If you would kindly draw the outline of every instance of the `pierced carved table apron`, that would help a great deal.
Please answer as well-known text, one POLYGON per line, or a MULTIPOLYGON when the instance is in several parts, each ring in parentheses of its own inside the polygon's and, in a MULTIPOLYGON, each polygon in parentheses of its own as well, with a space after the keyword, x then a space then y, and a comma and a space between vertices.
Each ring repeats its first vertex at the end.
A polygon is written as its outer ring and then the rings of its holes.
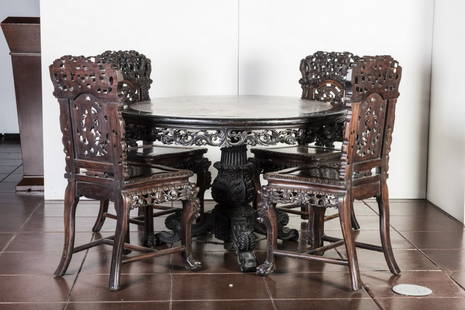
MULTIPOLYGON (((148 141, 159 141, 164 144, 177 144, 187 146, 202 146, 207 145, 221 147, 221 161, 214 164, 219 173, 212 185, 212 195, 217 204, 210 215, 211 221, 203 227, 214 233, 217 238, 225 242, 225 247, 236 251, 241 271, 255 271, 256 259, 254 253, 256 238, 254 231, 257 225, 255 211, 250 204, 256 198, 253 180, 254 170, 253 161, 247 160, 247 146, 267 146, 281 143, 290 145, 311 143, 317 138, 329 140, 334 134, 327 125, 344 120, 345 109, 333 106, 328 103, 285 97, 257 96, 195 96, 184 97, 158 98, 130 105, 124 112, 127 129, 127 137, 134 139, 148 141)), ((283 224, 280 230, 282 239, 298 238, 297 231, 285 228, 283 224)), ((197 229, 198 234, 206 229, 197 229)), ((283 212, 282 217, 288 217, 283 212)), ((264 231, 258 227, 257 231, 264 231)), ((288 223, 284 218, 283 223, 288 223)))

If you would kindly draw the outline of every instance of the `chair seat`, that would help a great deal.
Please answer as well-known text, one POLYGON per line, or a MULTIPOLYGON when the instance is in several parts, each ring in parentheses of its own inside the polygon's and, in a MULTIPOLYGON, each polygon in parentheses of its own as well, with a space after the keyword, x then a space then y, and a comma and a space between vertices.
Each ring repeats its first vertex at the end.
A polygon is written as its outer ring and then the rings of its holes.
POLYGON ((340 150, 329 148, 306 146, 284 146, 286 147, 263 148, 254 148, 250 150, 255 156, 255 158, 259 160, 268 159, 272 160, 274 158, 294 160, 293 161, 299 160, 303 160, 307 161, 316 160, 323 161, 335 159, 339 159, 341 154, 340 150))
POLYGON ((206 148, 179 147, 171 146, 159 146, 147 145, 149 146, 144 146, 132 148, 128 149, 128 160, 138 162, 144 162, 148 160, 163 164, 163 160, 167 159, 193 157, 200 157, 207 152, 206 148))
POLYGON ((124 184, 131 185, 152 182, 157 180, 164 181, 169 181, 172 179, 177 179, 186 180, 194 174, 188 170, 181 170, 163 166, 159 165, 151 165, 134 163, 130 163, 127 169, 129 176, 125 180, 124 184))
POLYGON ((265 173, 264 178, 270 183, 276 182, 280 183, 283 182, 290 184, 294 183, 310 185, 332 185, 338 187, 345 187, 345 182, 340 175, 340 161, 333 161, 331 162, 327 162, 321 165, 307 166, 290 168, 275 172, 265 173))

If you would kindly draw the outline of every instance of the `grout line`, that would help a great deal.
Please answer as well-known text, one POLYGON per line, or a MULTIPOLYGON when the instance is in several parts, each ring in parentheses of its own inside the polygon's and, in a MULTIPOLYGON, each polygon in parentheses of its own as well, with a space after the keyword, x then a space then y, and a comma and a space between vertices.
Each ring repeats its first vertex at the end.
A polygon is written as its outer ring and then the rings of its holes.
POLYGON ((0 183, 4 181, 10 176, 24 164, 21 163, 8 174, 3 178, 0 181, 0 183))
POLYGON ((367 292, 368 294, 376 305, 381 309, 383 310, 384 309, 377 299, 376 298, 374 294, 368 286, 367 286, 362 282, 363 289, 364 288, 367 292))
POLYGON ((23 228, 27 222, 31 219, 33 215, 40 206, 43 206, 44 202, 40 202, 32 211, 30 215, 26 218, 22 225, 16 230, 18 231, 13 232, 13 235, 8 241, 0 252, 0 254, 1 254, 6 251, 7 248, 16 237, 18 233, 20 233, 23 228))
POLYGON ((262 277, 263 283, 264 281, 265 288, 266 290, 273 307, 274 310, 278 310, 278 309, 274 301, 272 294, 265 277, 262 277))
MULTIPOLYGON (((88 254, 90 248, 86 250, 83 258, 77 272, 72 285, 66 298, 67 304, 65 308, 62 310, 66 310, 69 304, 72 291, 74 288, 77 282, 79 276, 84 264, 88 254)), ((94 234, 93 234, 90 241, 91 243, 94 239, 94 234)))

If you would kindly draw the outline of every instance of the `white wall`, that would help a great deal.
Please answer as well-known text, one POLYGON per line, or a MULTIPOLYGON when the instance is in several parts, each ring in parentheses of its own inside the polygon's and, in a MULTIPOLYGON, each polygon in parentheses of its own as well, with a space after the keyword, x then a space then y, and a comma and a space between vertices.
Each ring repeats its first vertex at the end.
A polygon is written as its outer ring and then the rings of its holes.
POLYGON ((299 60, 304 56, 318 50, 337 51, 350 51, 361 56, 385 54, 392 55, 403 66, 403 74, 400 87, 400 97, 398 101, 390 165, 390 194, 392 198, 424 198, 426 194, 426 172, 429 90, 433 5, 433 1, 417 0, 393 0, 389 1, 357 0, 310 1, 306 0, 293 1, 279 0, 240 1, 240 85, 239 89, 241 94, 263 94, 296 96, 300 94, 299 79, 299 60))
POLYGON ((465 47, 465 21, 462 14, 465 10, 465 2, 461 0, 451 0, 449 1, 436 1, 435 6, 433 62, 431 98, 428 179, 428 199, 435 204, 459 220, 464 222, 464 215, 465 205, 464 201, 465 183, 465 106, 462 88, 465 83, 465 63, 462 58, 465 47))
MULTIPOLYGON (((0 133, 19 133, 18 124, 14 86, 12 67, 7 43, 2 33, 0 41, 0 105, 2 112, 0 115, 0 133)), ((22 0, 6 1, 0 1, 0 21, 2 21, 9 16, 39 16, 39 0, 22 0)))
POLYGON ((58 107, 52 95, 52 86, 46 68, 54 59, 66 54, 92 55, 107 49, 136 49, 152 59, 154 86, 151 91, 151 96, 210 94, 259 94, 300 96, 298 64, 301 58, 318 50, 351 51, 360 55, 390 54, 398 60, 404 68, 391 161, 391 198, 425 198, 428 107, 433 0, 390 1, 358 0, 309 1, 301 0, 219 0, 133 1, 129 6, 123 0, 82 1, 42 0, 41 7, 42 29, 44 126, 46 199, 62 199, 64 187, 63 175, 64 165, 58 120, 58 107), (78 18, 69 18, 71 12, 78 18))

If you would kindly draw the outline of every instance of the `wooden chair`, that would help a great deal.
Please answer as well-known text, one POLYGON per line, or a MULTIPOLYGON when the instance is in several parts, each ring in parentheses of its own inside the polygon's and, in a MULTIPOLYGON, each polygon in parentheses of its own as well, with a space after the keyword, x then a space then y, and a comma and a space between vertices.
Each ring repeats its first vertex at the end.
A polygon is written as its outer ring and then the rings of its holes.
MULTIPOLYGON (((204 193, 211 185, 211 176, 209 169, 211 162, 203 156, 207 152, 207 148, 197 148, 162 146, 156 146, 146 143, 139 146, 137 142, 140 137, 134 136, 133 129, 128 126, 126 129, 126 142, 128 145, 128 160, 141 163, 164 165, 173 168, 190 170, 197 175, 197 187, 199 188, 198 197, 200 201, 200 213, 203 214, 204 210, 204 193)), ((153 218, 176 212, 179 208, 157 205, 151 208, 139 209, 138 216, 130 218, 130 223, 139 225, 141 230, 145 230, 144 237, 144 244, 151 247, 155 244, 154 238, 153 218), (154 208, 161 211, 154 212, 154 208)), ((108 213, 109 201, 105 200, 100 202, 100 207, 97 219, 93 227, 93 232, 99 232, 104 224, 106 218, 116 219, 116 215, 108 213)), ((144 100, 149 100, 149 96, 148 91, 152 82, 150 78, 151 68, 151 63, 149 59, 144 56, 145 76, 143 80, 143 89, 140 93, 140 97, 135 101, 144 100)), ((98 57, 115 59, 116 62, 120 61, 124 61, 126 52, 118 52, 106 51, 98 57)))
POLYGON ((360 277, 355 246, 383 252, 390 271, 394 274, 398 274, 400 270, 395 260, 390 241, 388 188, 387 184, 389 155, 395 114, 395 107, 398 96, 398 87, 401 76, 401 67, 389 56, 361 57, 350 66, 351 81, 350 86, 351 95, 348 104, 348 111, 344 128, 343 146, 338 159, 321 163, 312 161, 307 165, 283 170, 278 172, 264 174, 268 184, 262 188, 259 212, 259 218, 267 228, 267 259, 257 270, 258 274, 265 275, 273 271, 275 256, 283 256, 320 261, 349 266, 352 288, 357 291, 360 287, 360 277), (319 211, 319 226, 313 228, 321 231, 322 239, 335 242, 303 253, 296 253, 277 249, 277 230, 275 204, 297 203, 306 205, 319 211), (355 242, 351 225, 351 215, 354 199, 364 199, 375 196, 379 205, 381 246, 355 242), (324 210, 329 207, 338 208, 343 237, 343 239, 323 236, 323 223, 324 210), (318 251, 322 251, 342 245, 345 244, 347 259, 334 259, 311 254, 318 251))
POLYGON ((181 252, 185 255, 187 267, 192 270, 200 268, 201 264, 193 258, 191 246, 191 225, 198 212, 197 188, 188 181, 193 172, 156 165, 150 166, 129 161, 125 136, 125 124, 122 114, 125 104, 137 101, 147 95, 148 85, 149 62, 143 55, 132 51, 103 54, 95 57, 78 57, 66 56, 56 60, 50 67, 51 78, 54 86, 54 94, 58 99, 60 107, 60 120, 66 163, 66 176, 68 183, 65 194, 64 214, 65 226, 65 239, 62 258, 54 275, 61 276, 66 272, 73 254, 100 244, 113 245, 109 284, 110 290, 117 290, 120 286, 120 276, 122 264, 152 257, 181 252), (152 205, 177 200, 183 200, 183 210, 181 222, 182 245, 160 250, 130 244, 128 230, 129 220, 129 211, 134 208, 150 209, 152 205), (81 196, 102 201, 114 201, 117 219, 115 235, 75 247, 75 214, 77 205, 81 196), (123 250, 141 251, 145 254, 123 257, 123 250))
MULTIPOLYGON (((345 105, 345 101, 350 98, 350 82, 346 79, 351 66, 361 58, 348 52, 327 52, 319 51, 301 60, 300 69, 302 77, 299 81, 302 88, 302 99, 309 100, 308 104, 312 104, 312 101, 319 101, 328 102, 334 105, 345 105)), ((260 186, 260 174, 280 170, 291 167, 300 166, 337 159, 340 155, 340 151, 334 147, 334 142, 342 141, 343 123, 329 123, 322 127, 319 131, 312 134, 307 141, 303 141, 297 146, 292 146, 265 148, 254 148, 250 150, 254 155, 253 161, 256 167, 256 173, 255 182, 258 190, 260 186)), ((304 206, 294 204, 282 206, 278 210, 288 213, 301 215, 301 219, 309 219, 308 227, 311 228, 319 217, 312 214, 315 210, 309 210, 304 206), (301 211, 293 210, 301 207, 301 211)), ((311 244, 318 244, 318 236, 314 236, 309 232, 307 241, 311 244)), ((361 229, 354 214, 352 214, 352 225, 355 230, 361 229)), ((335 216, 327 216, 325 220, 332 220, 335 216)))

